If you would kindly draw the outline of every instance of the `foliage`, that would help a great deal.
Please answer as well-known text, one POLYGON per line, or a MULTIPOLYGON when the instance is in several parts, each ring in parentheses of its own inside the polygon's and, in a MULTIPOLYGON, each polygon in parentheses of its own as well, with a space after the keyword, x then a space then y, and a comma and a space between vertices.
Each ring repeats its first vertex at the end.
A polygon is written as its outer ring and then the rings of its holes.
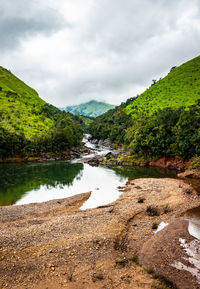
POLYGON ((114 109, 95 119, 89 128, 89 132, 97 139, 104 139, 109 138, 113 143, 126 145, 130 148, 132 155, 136 155, 140 157, 153 158, 164 156, 176 156, 187 159, 200 155, 200 80, 199 76, 200 70, 200 56, 178 67, 173 67, 165 78, 153 82, 150 88, 140 95, 129 99, 124 103, 114 109))
POLYGON ((195 169, 200 170, 200 155, 199 157, 197 156, 196 156, 192 158, 191 164, 189 169, 195 169))
POLYGON ((176 109, 168 108, 159 111, 150 116, 135 121, 134 126, 130 128, 127 132, 127 137, 130 142, 130 148, 132 153, 134 154, 150 156, 169 156, 173 155, 188 159, 196 155, 200 155, 200 107, 197 105, 193 105, 186 110, 183 108, 176 109))
POLYGON ((125 143, 124 142, 124 140, 126 132, 127 127, 131 127, 130 126, 133 122, 130 116, 127 115, 123 110, 122 106, 120 106, 113 110, 110 110, 106 113, 101 116, 97 117, 94 122, 90 124, 89 131, 95 139, 104 139, 108 138, 113 142, 117 144, 125 143))
POLYGON ((74 115, 73 114, 73 119, 74 119, 80 123, 84 132, 87 132, 89 127, 94 120, 96 118, 92 117, 88 117, 78 114, 74 115))
POLYGON ((16 154, 23 155, 29 153, 52 152, 59 152, 64 151, 72 146, 80 144, 82 137, 82 130, 80 124, 76 121, 67 113, 63 111, 63 112, 51 105, 46 103, 38 96, 37 92, 28 86, 16 77, 9 71, 1 67, 0 68, 0 100, 1 104, 0 109, 0 157, 3 158, 16 155, 16 154))
POLYGON ((125 108, 126 113, 131 116, 135 118, 141 117, 145 114, 152 115, 158 110, 162 110, 168 107, 174 108, 178 108, 183 106, 187 107, 196 103, 196 102, 200 97, 200 80, 199 76, 200 72, 200 56, 193 59, 178 67, 173 67, 168 75, 162 79, 158 81, 133 101, 128 104, 125 108))
POLYGON ((108 104, 104 102, 100 102, 93 100, 86 103, 83 103, 79 105, 69 106, 63 109, 66 111, 76 115, 77 114, 78 114, 89 117, 96 117, 105 113, 109 110, 114 108, 114 105, 108 104))

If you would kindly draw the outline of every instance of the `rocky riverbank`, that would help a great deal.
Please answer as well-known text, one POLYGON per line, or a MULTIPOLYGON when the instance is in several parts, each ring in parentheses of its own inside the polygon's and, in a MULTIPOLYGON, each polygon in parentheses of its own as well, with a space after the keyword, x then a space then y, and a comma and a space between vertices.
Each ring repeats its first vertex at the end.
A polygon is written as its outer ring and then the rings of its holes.
POLYGON ((90 150, 84 146, 80 146, 82 147, 72 148, 72 149, 65 152, 59 153, 49 153, 33 154, 22 156, 18 155, 11 157, 3 159, 0 159, 0 163, 12 163, 31 162, 43 162, 47 161, 64 160, 70 160, 75 158, 79 158, 85 155, 87 155, 92 151, 90 150))
MULTIPOLYGON (((160 238, 166 228, 156 234, 154 228, 161 222, 171 222, 180 216, 188 209, 200 204, 200 199, 196 191, 182 180, 168 179, 137 179, 129 182, 123 189, 121 197, 114 203, 94 209, 82 211, 78 208, 89 198, 91 193, 82 194, 66 199, 56 200, 38 204, 2 207, 0 209, 0 288, 40 289, 45 288, 82 288, 158 288, 160 281, 151 275, 152 271, 147 271, 138 264, 138 259, 146 268, 149 261, 144 260, 145 245, 149 238, 153 238, 150 244, 154 244, 154 238, 160 238)), ((170 267, 176 277, 172 281, 178 285, 179 279, 184 277, 185 287, 180 288, 199 288, 198 278, 190 274, 188 279, 188 272, 183 270, 179 275, 179 269, 174 266, 170 267)), ((160 269, 159 259, 155 259, 155 265, 150 266, 157 273, 171 279, 171 273, 160 269)), ((177 256, 172 257, 166 250, 159 250, 160 257, 163 255, 168 266, 177 260, 177 256)), ((169 243, 174 244, 173 233, 168 237, 169 243)), ((185 234, 184 237, 187 243, 191 237, 185 234)), ((155 253, 157 249, 154 246, 151 252, 155 253)), ((181 246, 178 242, 175 246, 181 246)), ((184 226, 188 227, 186 222, 184 226)))

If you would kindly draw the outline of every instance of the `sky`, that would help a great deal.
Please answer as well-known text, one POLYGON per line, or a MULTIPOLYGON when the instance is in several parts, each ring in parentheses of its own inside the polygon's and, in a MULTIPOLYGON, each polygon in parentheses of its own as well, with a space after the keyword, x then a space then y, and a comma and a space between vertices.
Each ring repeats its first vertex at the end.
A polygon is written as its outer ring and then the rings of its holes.
POLYGON ((59 107, 82 103, 93 99, 117 105, 129 98, 139 94, 149 87, 153 79, 158 79, 166 75, 172 66, 177 66, 195 57, 200 55, 200 0, 195 0, 63 0, 0 0, 0 16, 0 65, 6 68, 36 90, 45 101, 59 107))

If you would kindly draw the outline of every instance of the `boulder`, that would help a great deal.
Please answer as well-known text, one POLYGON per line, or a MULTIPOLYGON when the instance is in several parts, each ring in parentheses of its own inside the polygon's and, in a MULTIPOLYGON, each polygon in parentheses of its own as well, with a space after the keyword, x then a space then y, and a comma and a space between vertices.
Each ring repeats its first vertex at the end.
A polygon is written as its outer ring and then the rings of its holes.
POLYGON ((143 244, 139 254, 139 261, 141 265, 147 269, 152 270, 159 276, 164 276, 168 280, 172 281, 178 288, 187 289, 195 289, 200 288, 200 241, 189 234, 188 228, 189 224, 189 221, 184 219, 179 219, 174 221, 156 234, 143 244))

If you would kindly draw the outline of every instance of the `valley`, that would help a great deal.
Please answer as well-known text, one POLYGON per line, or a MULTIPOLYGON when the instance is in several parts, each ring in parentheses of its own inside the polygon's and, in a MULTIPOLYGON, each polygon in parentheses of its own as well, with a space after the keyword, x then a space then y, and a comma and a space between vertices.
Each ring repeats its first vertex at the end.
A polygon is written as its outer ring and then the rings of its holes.
POLYGON ((36 92, 6 69, 0 67, 0 115, 1 119, 0 126, 0 222, 1 226, 0 239, 0 288, 20 289, 102 288, 153 288, 157 289, 182 288, 196 289, 199 285, 199 218, 191 217, 190 210, 199 212, 200 202, 200 185, 199 181, 200 161, 200 124, 199 87, 200 56, 178 67, 172 68, 166 77, 154 82, 145 92, 115 107, 107 106, 105 112, 97 109, 97 102, 93 101, 85 104, 80 108, 75 107, 67 112, 43 101, 36 92))

